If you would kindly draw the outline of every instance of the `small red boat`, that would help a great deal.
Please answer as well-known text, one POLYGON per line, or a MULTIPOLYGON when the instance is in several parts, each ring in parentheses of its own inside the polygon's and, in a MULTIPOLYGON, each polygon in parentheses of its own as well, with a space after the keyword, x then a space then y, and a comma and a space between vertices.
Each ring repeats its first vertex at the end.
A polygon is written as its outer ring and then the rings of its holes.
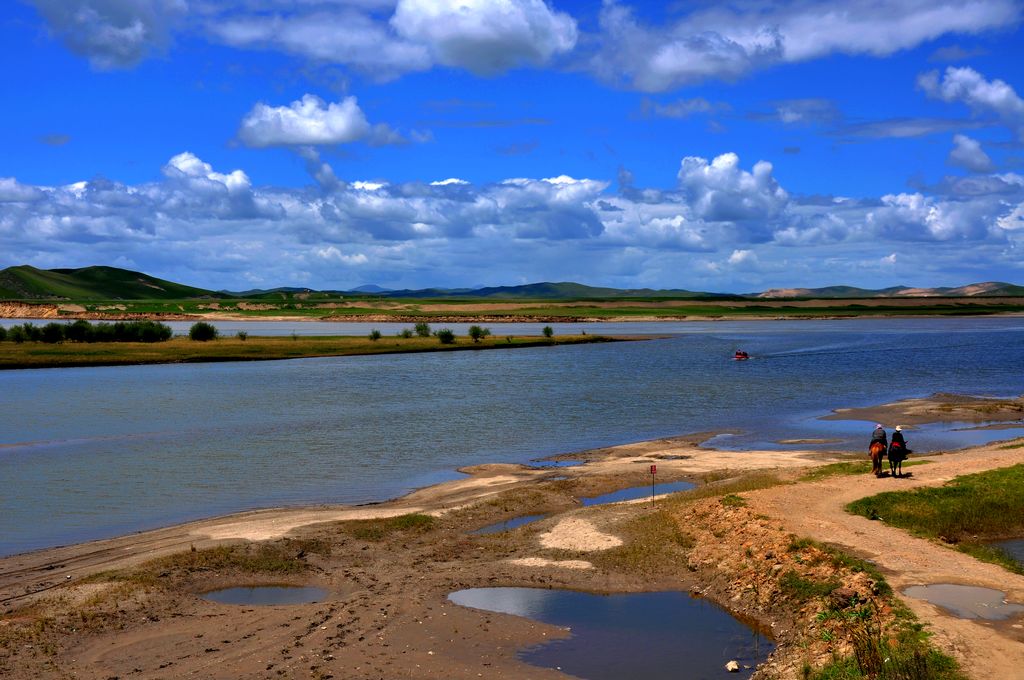
POLYGON ((745 360, 749 359, 749 354, 746 352, 741 350, 737 350, 734 356, 734 360, 745 360))

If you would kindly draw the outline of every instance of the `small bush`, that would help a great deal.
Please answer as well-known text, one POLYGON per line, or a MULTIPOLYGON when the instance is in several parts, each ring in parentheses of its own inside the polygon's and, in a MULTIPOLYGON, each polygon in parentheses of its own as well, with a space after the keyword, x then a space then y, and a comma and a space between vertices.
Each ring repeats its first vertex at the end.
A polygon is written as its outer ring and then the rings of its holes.
POLYGON ((214 340, 218 337, 218 331, 214 326, 206 322, 201 321, 192 325, 189 332, 189 336, 191 340, 204 342, 214 340))
POLYGON ((0 326, 0 341, 2 341, 6 340, 7 334, 7 330, 4 326, 0 326))
POLYGON ((417 322, 414 327, 416 335, 423 338, 427 338, 431 336, 431 329, 429 325, 425 322, 417 322))
POLYGON ((553 336, 553 330, 551 326, 546 326, 542 329, 542 333, 545 338, 551 339, 553 336))
POLYGON ((405 339, 409 339, 413 337, 414 333, 411 329, 404 329, 398 333, 398 337, 405 339))
POLYGON ((64 325, 56 322, 49 322, 41 330, 41 342, 53 344, 63 342, 64 338, 64 325))
POLYGON ((454 332, 449 329, 441 329, 433 333, 438 339, 441 344, 455 344, 455 336, 454 332))
POLYGON ((246 341, 248 337, 248 333, 245 331, 238 331, 236 335, 237 338, 241 341, 246 341))
POLYGON ((475 343, 477 343, 483 338, 487 337, 491 334, 489 329, 474 325, 469 327, 468 333, 475 343))
POLYGON ((379 340, 382 336, 381 332, 377 329, 372 329, 368 336, 369 340, 375 342, 379 340))

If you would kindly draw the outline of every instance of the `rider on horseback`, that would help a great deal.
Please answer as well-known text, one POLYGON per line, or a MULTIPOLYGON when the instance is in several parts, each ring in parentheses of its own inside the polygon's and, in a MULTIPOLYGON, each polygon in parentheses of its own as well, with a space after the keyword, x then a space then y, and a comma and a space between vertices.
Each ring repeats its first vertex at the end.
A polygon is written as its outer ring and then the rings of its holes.
POLYGON ((877 442, 881 443, 884 448, 883 450, 888 448, 888 444, 886 432, 881 424, 877 424, 872 436, 870 444, 877 442))

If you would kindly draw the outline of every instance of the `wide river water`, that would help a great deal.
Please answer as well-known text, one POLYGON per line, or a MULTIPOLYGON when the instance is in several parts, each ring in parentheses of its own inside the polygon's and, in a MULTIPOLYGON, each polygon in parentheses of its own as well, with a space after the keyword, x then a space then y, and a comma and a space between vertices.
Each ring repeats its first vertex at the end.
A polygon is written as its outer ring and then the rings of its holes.
MULTIPOLYGON (((737 449, 786 448, 779 439, 836 438, 821 449, 862 450, 873 424, 817 419, 834 408, 862 406, 942 391, 1001 396, 1024 394, 1024 318, 953 318, 626 324, 554 324, 557 332, 660 333, 668 337, 650 341, 495 351, 417 354, 235 363, 0 371, 0 555, 126 533, 244 509, 291 504, 368 502, 393 497, 414 488, 457 476, 456 467, 483 462, 522 462, 559 453, 697 431, 730 430, 736 434, 715 438, 713 445, 737 449), (752 354, 746 363, 730 360, 737 347, 752 354)), ((954 425, 908 431, 910 447, 920 452, 1024 435, 1024 425, 1013 430, 958 430, 954 425)), ((393 332, 388 324, 323 324, 235 322, 253 335, 274 332, 366 334, 371 327, 393 332)), ((539 330, 541 324, 489 325, 496 335, 539 330)))

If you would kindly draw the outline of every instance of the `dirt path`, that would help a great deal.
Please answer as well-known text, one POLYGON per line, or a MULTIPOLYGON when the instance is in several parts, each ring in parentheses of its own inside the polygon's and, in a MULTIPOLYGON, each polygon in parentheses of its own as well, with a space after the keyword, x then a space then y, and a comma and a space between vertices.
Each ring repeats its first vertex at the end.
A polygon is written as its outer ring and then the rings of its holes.
MULTIPOLYGON (((885 491, 940 485, 957 476, 1024 463, 1024 449, 1001 449, 993 446, 929 458, 930 464, 908 468, 914 475, 906 479, 840 476, 801 485, 801 494, 793 493, 793 487, 777 487, 747 494, 752 509, 780 520, 795 534, 842 546, 876 563, 898 593, 913 585, 947 583, 980 586, 1004 591, 1010 601, 1024 602, 1024 577, 924 539, 916 538, 902 530, 846 512, 843 506, 854 500, 885 491)), ((979 679, 1024 677, 1024 627, 1019 623, 982 622, 957 618, 926 602, 900 595, 902 599, 932 631, 936 645, 957 657, 971 676, 979 679)))

